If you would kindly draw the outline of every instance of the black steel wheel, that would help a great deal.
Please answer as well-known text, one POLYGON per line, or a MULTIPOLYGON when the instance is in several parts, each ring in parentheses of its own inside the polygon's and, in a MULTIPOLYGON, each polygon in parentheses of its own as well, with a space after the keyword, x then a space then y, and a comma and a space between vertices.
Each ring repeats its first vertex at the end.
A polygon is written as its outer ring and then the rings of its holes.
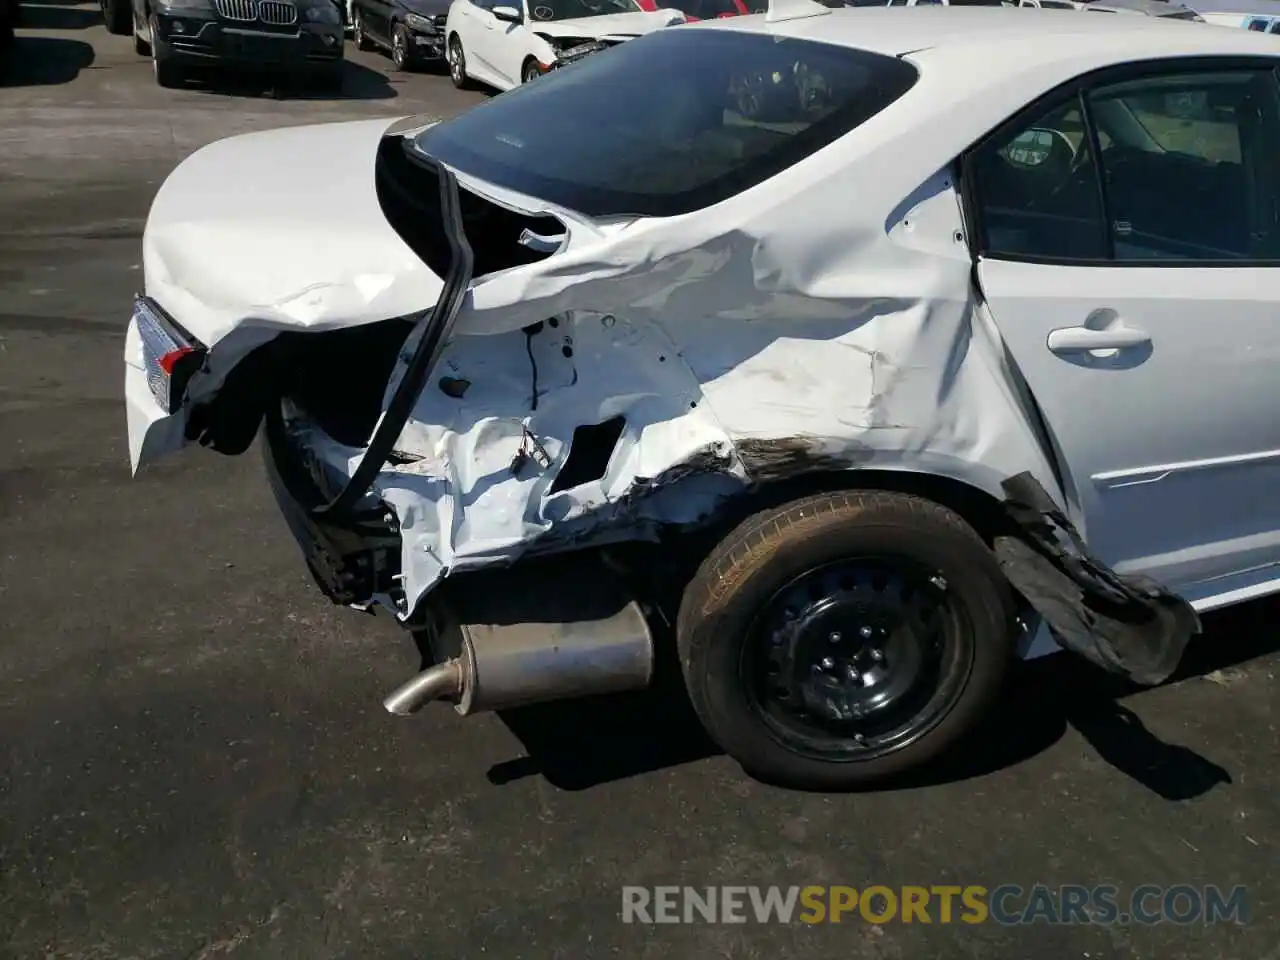
POLYGON ((960 517, 931 501, 896 493, 869 491, 821 495, 764 512, 738 526, 706 559, 684 593, 677 628, 678 647, 691 701, 712 737, 752 775, 803 786, 838 789, 868 784, 921 765, 938 756, 974 725, 993 699, 1013 655, 1014 615, 1011 592, 987 545, 960 517))
POLYGON ((767 600, 742 649, 739 680, 753 709, 780 739, 798 753, 818 759, 853 757, 871 758, 901 747, 926 732, 956 696, 957 661, 965 659, 963 621, 954 614, 942 576, 903 557, 850 558, 803 574, 767 600))
POLYGON ((455 35, 449 38, 447 50, 450 78, 454 86, 459 89, 467 89, 471 85, 466 72, 466 59, 464 50, 460 39, 455 35))

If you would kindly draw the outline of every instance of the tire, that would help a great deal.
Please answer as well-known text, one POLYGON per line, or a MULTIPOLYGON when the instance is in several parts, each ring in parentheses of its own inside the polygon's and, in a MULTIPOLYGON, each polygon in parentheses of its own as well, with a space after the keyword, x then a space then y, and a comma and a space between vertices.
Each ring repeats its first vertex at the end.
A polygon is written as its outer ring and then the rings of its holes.
POLYGON ((460 40, 456 34, 448 40, 447 56, 451 81, 456 88, 462 90, 469 89, 471 84, 466 72, 466 61, 464 49, 460 40))
POLYGON ((392 43, 391 56, 393 64, 397 70, 406 72, 414 70, 415 66, 411 40, 407 28, 402 24, 397 24, 394 28, 392 34, 392 43))
POLYGON ((731 531, 705 559, 685 589, 677 622, 677 648, 690 700, 711 737, 754 778, 801 787, 838 790, 866 786, 919 767, 938 757, 974 726, 996 697, 1015 650, 1013 594, 987 545, 961 517, 929 500, 891 492, 855 491, 818 495, 759 513, 731 531))
POLYGON ((129 35, 132 30, 132 15, 131 0, 100 0, 100 6, 104 22, 109 33, 122 36, 129 35))
POLYGON ((357 50, 364 51, 368 51, 373 49, 373 45, 363 28, 363 17, 358 9, 353 11, 352 30, 353 42, 357 50))
POLYGON ((521 79, 522 84, 532 83, 541 77, 541 73, 538 69, 537 64, 532 58, 528 58, 522 66, 521 79))
POLYGON ((133 33, 134 50, 137 55, 145 57, 150 56, 151 52, 151 46, 149 42, 143 39, 141 35, 135 27, 133 33))

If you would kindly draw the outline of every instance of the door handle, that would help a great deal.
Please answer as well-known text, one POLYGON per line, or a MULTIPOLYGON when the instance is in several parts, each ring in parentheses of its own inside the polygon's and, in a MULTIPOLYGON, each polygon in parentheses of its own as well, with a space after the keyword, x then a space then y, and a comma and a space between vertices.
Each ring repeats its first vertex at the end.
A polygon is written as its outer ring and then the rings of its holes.
POLYGON ((1120 324, 1102 329, 1096 329, 1080 326, 1055 329, 1048 334, 1047 346, 1050 351, 1057 353, 1071 353, 1098 350, 1123 349, 1145 345, 1151 342, 1150 336, 1142 330, 1120 324))

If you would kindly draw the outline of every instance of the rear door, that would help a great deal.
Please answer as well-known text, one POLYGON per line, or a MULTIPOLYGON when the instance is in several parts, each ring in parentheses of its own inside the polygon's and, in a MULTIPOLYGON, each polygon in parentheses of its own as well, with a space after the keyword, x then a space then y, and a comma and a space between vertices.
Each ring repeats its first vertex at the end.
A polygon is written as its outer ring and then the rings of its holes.
POLYGON ((1280 102, 1271 61, 1198 59, 1132 67, 1086 78, 1074 89, 1035 106, 977 147, 966 160, 966 205, 979 251, 976 277, 1009 352, 1041 408, 1092 551, 1120 572, 1145 572, 1204 608, 1270 591, 1280 572, 1280 225, 1280 102))

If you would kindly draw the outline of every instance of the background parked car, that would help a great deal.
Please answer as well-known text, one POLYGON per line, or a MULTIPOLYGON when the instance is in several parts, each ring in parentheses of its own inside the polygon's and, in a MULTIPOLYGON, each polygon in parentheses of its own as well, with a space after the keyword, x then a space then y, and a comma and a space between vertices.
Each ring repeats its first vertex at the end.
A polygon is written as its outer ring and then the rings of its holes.
POLYGON ((681 11, 665 8, 646 10, 634 0, 454 0, 449 9, 446 28, 450 75, 456 87, 463 88, 475 80, 503 91, 534 80, 570 60, 588 55, 687 19, 681 11))
POLYGON ((193 70, 266 70, 298 79, 309 79, 328 88, 341 87, 344 55, 344 34, 340 10, 333 0, 102 0, 104 20, 110 32, 122 35, 132 33, 137 54, 151 57, 157 83, 165 87, 179 86, 193 70))
POLYGON ((1280 0, 1194 0, 1193 6, 1205 21, 1212 24, 1242 28, 1255 32, 1277 33, 1276 23, 1280 23, 1280 0))
POLYGON ((684 13, 689 22, 767 12, 767 0, 703 0, 672 0, 660 3, 655 0, 637 0, 638 5, 645 11, 656 11, 660 9, 674 9, 684 13))
POLYGON ((357 49, 366 50, 378 47, 388 51, 395 66, 400 70, 412 70, 428 64, 443 64, 445 60, 445 28, 450 5, 449 0, 351 0, 352 36, 357 49))
POLYGON ((1014 6, 1014 0, 888 0, 887 6, 895 7, 902 6, 971 6, 994 7, 1005 7, 1014 6))
POLYGON ((1206 12, 1197 10, 1207 23, 1224 26, 1246 29, 1253 32, 1275 33, 1280 32, 1280 16, 1250 13, 1214 11, 1206 12))
POLYGON ((1087 3, 1082 8, 1087 12, 1098 12, 1142 15, 1167 19, 1205 22, 1197 11, 1173 0, 1108 0, 1104 3, 1087 3))
POLYGON ((1082 9, 1087 5, 1083 2, 1076 2, 1076 0, 1018 0, 1017 6, 1024 8, 1058 10, 1066 10, 1073 11, 1082 9))

